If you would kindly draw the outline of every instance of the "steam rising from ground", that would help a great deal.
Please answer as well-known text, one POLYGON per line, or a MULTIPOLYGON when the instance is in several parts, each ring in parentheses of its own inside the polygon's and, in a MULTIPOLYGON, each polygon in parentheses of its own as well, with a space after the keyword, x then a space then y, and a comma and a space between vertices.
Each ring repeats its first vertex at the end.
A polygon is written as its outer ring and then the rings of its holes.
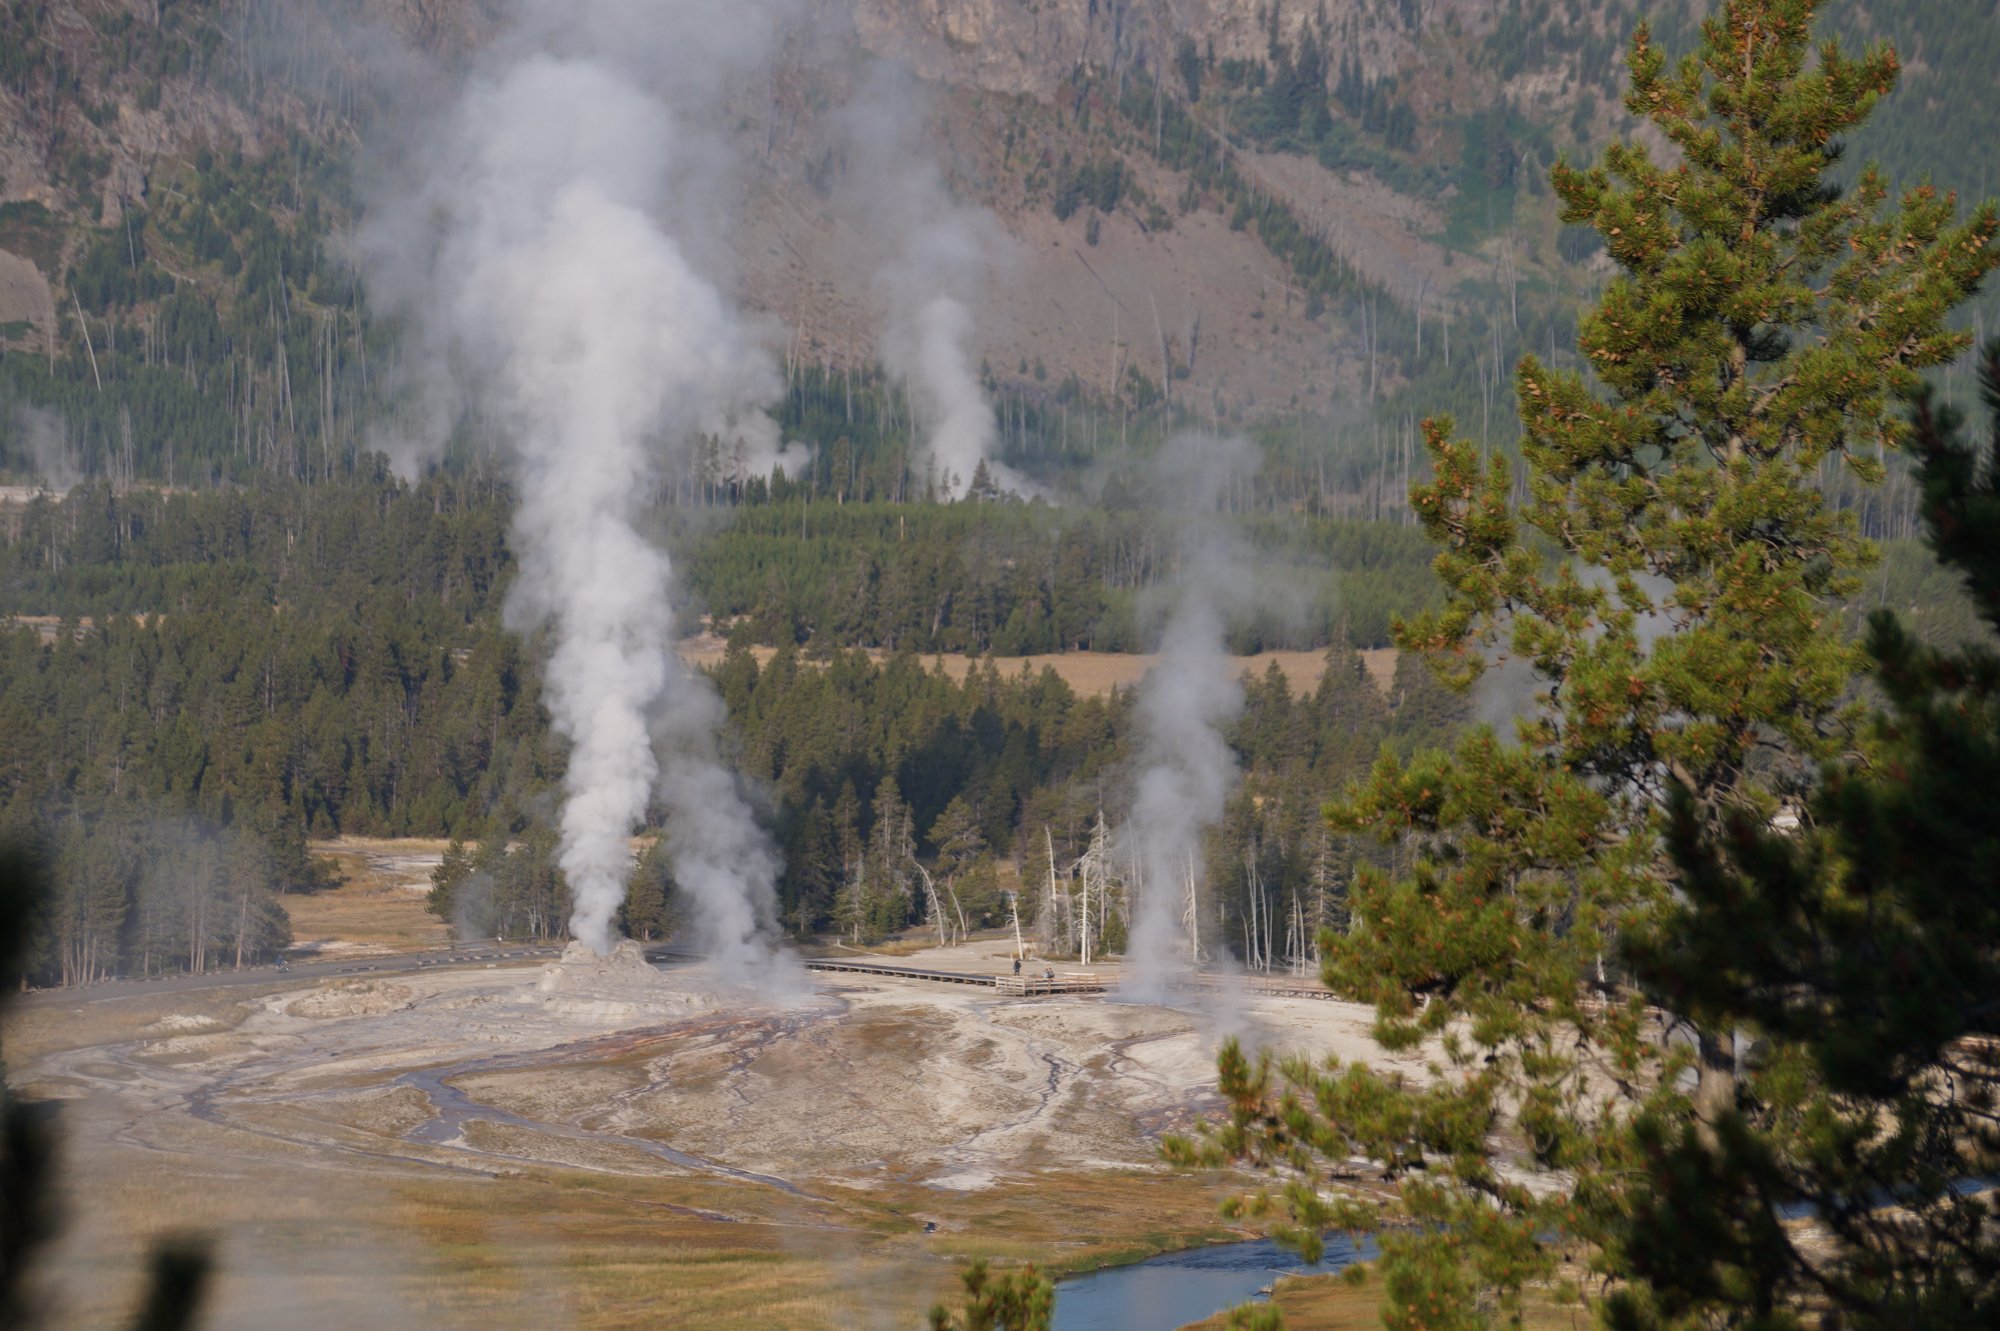
POLYGON ((521 571, 506 606, 511 628, 552 631, 546 694, 555 729, 571 743, 558 855, 574 896, 574 936, 607 953, 632 862, 628 843, 657 787, 668 812, 671 861, 702 941, 737 962, 762 954, 761 928, 774 915, 776 863, 735 780, 713 751, 721 704, 672 655, 672 568, 637 528, 666 461, 689 462, 702 435, 719 440, 742 472, 766 472, 782 461, 777 428, 760 407, 782 388, 771 354, 711 276, 726 248, 728 153, 702 118, 719 104, 730 76, 756 67, 777 25, 770 6, 753 0, 680 0, 667 7, 632 0, 524 1, 410 155, 409 170, 377 200, 357 241, 374 299, 408 321, 433 405, 405 461, 438 452, 460 402, 478 401, 481 423, 503 437, 520 499, 512 533, 521 571))
POLYGON ((1028 494, 1030 483, 994 458, 997 436, 995 414, 978 377, 974 309, 1008 243, 1006 233, 986 209, 957 204, 918 139, 924 100, 909 79, 891 66, 876 66, 839 119, 848 136, 848 172, 841 187, 841 202, 867 239, 886 319, 880 350, 884 366, 906 387, 923 433, 923 448, 940 494, 963 497, 982 461, 998 488, 1028 494))
POLYGON ((54 493, 65 493, 81 479, 79 470, 69 451, 65 421, 59 413, 49 408, 22 404, 12 408, 6 422, 15 441, 8 462, 30 469, 45 487, 54 493))
MULTIPOLYGON (((1144 680, 1137 704, 1142 738, 1130 825, 1142 878, 1126 954, 1133 970, 1124 992, 1143 1001, 1165 1002, 1172 977, 1192 970, 1197 961, 1185 925, 1189 872, 1201 877, 1203 835, 1220 817, 1239 770, 1223 733, 1244 707, 1244 691, 1226 646, 1227 608, 1254 600, 1256 589, 1234 544, 1212 512, 1229 481, 1255 471, 1257 450, 1247 440, 1182 434, 1165 446, 1154 470, 1163 512, 1181 511, 1182 572, 1156 664, 1144 680)), ((1220 939, 1202 944, 1205 951, 1220 951, 1220 939)))

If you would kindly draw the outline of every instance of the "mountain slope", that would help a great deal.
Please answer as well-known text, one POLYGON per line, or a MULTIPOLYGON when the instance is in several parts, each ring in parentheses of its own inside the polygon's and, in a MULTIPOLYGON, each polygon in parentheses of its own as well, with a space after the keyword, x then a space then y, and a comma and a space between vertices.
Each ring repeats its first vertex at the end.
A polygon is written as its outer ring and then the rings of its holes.
MULTIPOLYGON (((731 104, 745 185, 736 243, 742 297, 768 314, 788 365, 844 374, 873 366, 881 314, 861 228, 841 198, 851 146, 837 114, 875 58, 902 62, 924 82, 917 140, 959 200, 988 207, 1007 233, 976 331, 989 383, 1025 434, 1120 433, 1180 418, 1243 424, 1310 413, 1346 422, 1329 439, 1388 428, 1406 441, 1413 417, 1444 407, 1510 436, 1505 365, 1526 346, 1562 348, 1577 298, 1596 282, 1588 238, 1564 231, 1541 179, 1558 153, 1582 154, 1632 126, 1617 103, 1623 43, 1639 7, 1625 0, 810 0, 814 24, 768 81, 731 104)), ((5 0, 0 33, 0 470, 32 470, 20 402, 58 407, 72 470, 186 478, 270 468, 301 475, 344 465, 365 442, 394 337, 374 322, 333 241, 353 214, 355 145, 379 107, 383 50, 403 50, 446 70, 480 44, 504 8, 495 0, 340 0, 282 5, 235 0, 5 0)), ((2000 6, 1945 0, 1830 0, 1831 29, 1893 40, 1909 55, 1905 89, 1856 148, 1888 155, 1891 170, 1982 191, 1993 159, 1987 56, 2000 52, 2000 6)), ((1692 6, 1664 0, 1659 31, 1671 48, 1690 41, 1692 6)))

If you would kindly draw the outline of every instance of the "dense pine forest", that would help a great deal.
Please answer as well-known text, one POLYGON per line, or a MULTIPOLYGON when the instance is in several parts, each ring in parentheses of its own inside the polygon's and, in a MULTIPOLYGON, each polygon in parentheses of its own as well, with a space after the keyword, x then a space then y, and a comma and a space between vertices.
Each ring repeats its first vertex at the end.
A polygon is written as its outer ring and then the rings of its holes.
MULTIPOLYGON (((0 798, 11 832, 49 843, 69 883, 99 905, 65 912, 52 927, 47 975, 75 977, 231 955, 240 912, 178 913, 170 948, 153 894, 186 877, 141 870, 160 828, 177 822, 200 845, 246 838, 284 866, 267 880, 280 892, 316 890, 303 840, 332 834, 449 836, 549 850, 542 820, 564 757, 542 709, 537 647, 503 628, 509 495, 492 479, 437 477, 415 487, 383 478, 170 493, 89 485, 8 512, 0 712, 10 736, 0 798)), ((912 854, 931 864, 951 834, 938 828, 950 808, 984 852, 1018 863, 1046 828, 1068 849, 1100 808, 1117 809, 1120 765, 1129 760, 1129 696, 1078 698, 1059 678, 979 669, 960 685, 930 667, 921 653, 1138 648, 1140 601, 1179 555, 1170 533, 1142 512, 1065 514, 1023 504, 886 505, 797 500, 741 509, 736 522, 693 544, 688 579, 731 628, 735 649, 717 672, 745 772, 761 785, 786 851, 785 920, 802 934, 831 925, 840 871, 877 827, 909 819, 912 854), (760 670, 748 644, 783 644, 760 670)), ((1335 520, 1244 518, 1245 533, 1322 581, 1327 598, 1305 622, 1237 624, 1238 645, 1325 648, 1332 664, 1318 694, 1295 699, 1277 675, 1258 682, 1238 740, 1243 764, 1292 794, 1249 821, 1280 820, 1258 842, 1293 857, 1312 820, 1314 791, 1359 772, 1380 743, 1439 738, 1465 711, 1420 670, 1405 670, 1387 696, 1364 678, 1352 649, 1382 643, 1389 614, 1421 603, 1428 574, 1407 528, 1335 520)), ((900 894, 864 912, 874 934, 920 918, 923 904, 900 894)), ((513 919, 518 931, 559 932, 565 913, 548 909, 513 919)), ((259 956, 284 937, 268 911, 246 945, 259 956)), ((1239 822, 1219 862, 1237 865, 1251 826, 1239 822)))

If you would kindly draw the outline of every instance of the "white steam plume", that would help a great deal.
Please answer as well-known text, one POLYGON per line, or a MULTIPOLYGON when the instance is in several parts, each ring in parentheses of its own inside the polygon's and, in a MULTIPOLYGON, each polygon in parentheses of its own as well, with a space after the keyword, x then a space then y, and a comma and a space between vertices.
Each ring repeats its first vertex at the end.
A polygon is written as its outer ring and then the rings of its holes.
MULTIPOLYGON (((1213 517, 1214 504, 1231 479, 1255 471, 1256 448, 1241 438, 1218 439, 1193 434, 1177 436, 1163 450, 1152 478, 1162 498, 1161 511, 1183 514, 1181 574, 1156 663, 1142 683, 1137 705, 1142 738, 1130 822, 1142 879, 1127 949, 1131 971, 1123 992, 1142 1001, 1166 1002, 1171 979, 1193 969, 1196 962, 1184 924, 1191 867, 1200 888, 1203 836, 1219 820, 1239 769, 1223 733, 1245 705, 1242 684, 1226 646, 1227 609, 1254 599, 1256 592, 1226 532, 1213 517)), ((1220 950, 1219 942, 1203 940, 1204 950, 1220 950)))
POLYGON ((997 420, 977 373, 975 309, 1009 245, 1005 231, 988 211, 956 202, 918 138, 926 101, 909 77, 891 65, 873 65, 855 99, 839 115, 850 145, 839 201, 859 229, 875 265, 875 288, 886 310, 880 352, 884 366, 906 388, 923 433, 923 452, 941 490, 954 498, 964 496, 982 461, 997 488, 1030 495, 1032 484, 996 459, 997 420))
POLYGON ((9 425, 18 442, 13 452, 17 463, 25 462, 44 487, 54 493, 61 494, 74 487, 82 477, 68 447, 68 431, 64 418, 53 409, 29 405, 16 405, 9 414, 9 425))
MULTIPOLYGON (((506 606, 510 627, 553 630, 545 696, 556 730, 571 742, 558 855, 574 896, 573 934, 606 953, 631 867, 629 844, 657 787, 668 810, 670 856, 702 942, 738 960, 754 952, 773 911, 776 862, 735 782, 713 752, 720 703, 672 655, 672 568, 637 528, 667 458, 687 461, 700 434, 716 435, 754 471, 778 462, 778 430, 759 407, 781 390, 772 356, 709 274, 726 248, 726 154, 699 114, 719 103, 728 76, 755 67, 775 26, 768 6, 742 0, 681 0, 667 7, 622 0, 522 4, 414 153, 409 176, 378 201, 356 241, 374 298, 412 325, 434 403, 478 402, 481 425, 503 437, 520 500, 512 533, 521 571, 506 606)), ((434 452, 456 413, 439 410, 418 444, 434 452)))

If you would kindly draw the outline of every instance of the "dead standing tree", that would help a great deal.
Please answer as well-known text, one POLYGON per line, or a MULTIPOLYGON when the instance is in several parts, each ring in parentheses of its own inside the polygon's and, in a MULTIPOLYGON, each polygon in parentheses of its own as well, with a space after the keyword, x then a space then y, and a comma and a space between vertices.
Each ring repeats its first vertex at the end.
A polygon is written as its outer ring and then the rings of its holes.
POLYGON ((1087 850, 1077 862, 1076 869, 1083 885, 1081 941, 1080 961, 1087 966, 1090 961, 1090 944, 1093 936, 1097 939, 1101 953, 1105 925, 1110 909, 1110 892, 1113 879, 1112 866, 1112 839, 1105 817, 1100 809, 1087 850))
POLYGON ((1044 828, 1047 877, 1043 906, 1038 919, 1038 946, 1044 954, 1070 950, 1076 943, 1074 903, 1066 875, 1059 875, 1050 829, 1044 828))

